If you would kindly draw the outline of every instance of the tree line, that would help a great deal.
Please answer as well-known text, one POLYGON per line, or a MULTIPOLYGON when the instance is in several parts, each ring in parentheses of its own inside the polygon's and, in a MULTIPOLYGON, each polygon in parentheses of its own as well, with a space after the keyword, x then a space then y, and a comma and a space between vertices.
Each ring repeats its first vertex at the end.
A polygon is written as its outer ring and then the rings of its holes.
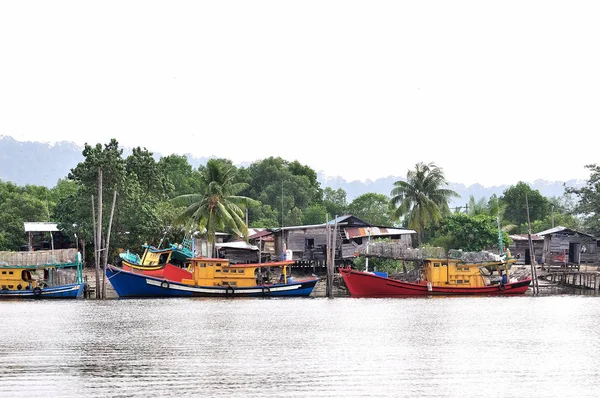
MULTIPOLYGON (((417 233, 416 244, 477 250, 493 246, 498 240, 498 220, 502 226, 504 245, 509 244, 508 233, 525 233, 529 230, 525 196, 529 205, 529 217, 532 233, 560 225, 593 234, 600 232, 600 222, 597 217, 600 207, 600 167, 588 165, 591 175, 586 186, 580 189, 566 188, 563 197, 545 197, 522 181, 508 188, 500 195, 476 200, 471 196, 464 208, 450 209, 448 204, 457 194, 449 189, 442 168, 432 163, 419 163, 406 172, 406 179, 395 182, 389 196, 375 193, 366 193, 349 202, 343 189, 322 188, 317 180, 317 173, 309 166, 275 157, 259 160, 246 167, 237 167, 228 159, 212 159, 195 170, 185 156, 171 155, 155 159, 152 152, 140 147, 134 148, 130 156, 125 157, 117 141, 113 139, 107 144, 85 145, 82 153, 85 158, 51 189, 34 185, 20 186, 0 180, 0 250, 17 250, 26 240, 23 228, 23 221, 56 221, 66 236, 78 238, 84 244, 91 244, 93 237, 92 196, 98 195, 98 170, 102 168, 104 207, 103 214, 110 214, 113 192, 118 191, 112 230, 111 247, 137 251, 143 243, 157 244, 162 240, 178 242, 191 231, 197 231, 212 240, 216 232, 228 232, 243 238, 247 237, 246 227, 271 228, 283 226, 319 224, 338 215, 351 214, 374 225, 414 229, 417 233)), ((103 219, 105 231, 109 219, 103 219)))

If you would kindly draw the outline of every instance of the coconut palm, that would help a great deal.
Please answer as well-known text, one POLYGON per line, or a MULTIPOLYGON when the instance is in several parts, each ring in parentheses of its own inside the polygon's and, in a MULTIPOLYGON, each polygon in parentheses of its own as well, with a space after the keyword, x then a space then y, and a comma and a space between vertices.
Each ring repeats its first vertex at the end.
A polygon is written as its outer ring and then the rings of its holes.
POLYGON ((474 195, 470 195, 468 207, 467 214, 471 216, 480 215, 485 215, 489 214, 489 211, 486 199, 487 198, 483 197, 478 200, 475 199, 474 195))
POLYGON ((244 220, 244 207, 258 202, 252 199, 237 194, 248 187, 248 183, 234 183, 234 168, 222 163, 215 159, 209 159, 201 175, 204 192, 193 194, 182 195, 172 199, 172 203, 179 206, 186 206, 185 210, 179 215, 176 221, 185 224, 191 223, 197 225, 199 231, 206 231, 207 239, 210 243, 214 243, 216 232, 228 232, 247 239, 247 227, 244 220))
POLYGON ((450 212, 448 202, 452 197, 461 197, 457 193, 449 189, 443 188, 447 183, 442 170, 433 163, 425 164, 419 161, 413 170, 408 170, 406 181, 398 181, 394 183, 394 187, 391 193, 391 204, 395 208, 393 216, 396 221, 401 217, 406 216, 408 223, 408 227, 417 231, 419 245, 423 240, 423 235, 426 225, 437 222, 446 214, 450 212))

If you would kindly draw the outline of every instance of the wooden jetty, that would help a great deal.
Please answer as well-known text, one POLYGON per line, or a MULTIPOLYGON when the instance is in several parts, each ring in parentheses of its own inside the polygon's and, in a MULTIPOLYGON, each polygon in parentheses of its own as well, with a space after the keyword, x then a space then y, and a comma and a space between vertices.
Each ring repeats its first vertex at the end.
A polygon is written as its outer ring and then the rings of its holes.
POLYGON ((539 279, 554 283, 554 284, 563 286, 589 290, 600 291, 600 273, 599 266, 558 267, 550 267, 546 266, 544 273, 539 275, 539 279))

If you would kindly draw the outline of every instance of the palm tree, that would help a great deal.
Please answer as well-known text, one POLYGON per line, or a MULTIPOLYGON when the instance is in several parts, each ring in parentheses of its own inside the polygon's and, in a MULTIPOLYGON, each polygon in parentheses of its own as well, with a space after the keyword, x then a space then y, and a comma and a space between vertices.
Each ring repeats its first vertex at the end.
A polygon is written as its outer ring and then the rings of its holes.
POLYGON ((202 193, 181 195, 172 199, 172 204, 187 207, 178 217, 176 221, 185 224, 190 223, 197 224, 199 232, 206 230, 207 240, 214 244, 216 232, 220 231, 232 233, 247 240, 247 226, 244 220, 244 207, 258 202, 252 199, 237 194, 248 187, 248 183, 234 183, 234 168, 222 163, 215 159, 209 159, 201 175, 204 191, 202 193))
POLYGON ((474 195, 470 195, 467 214, 471 216, 480 215, 485 215, 489 214, 489 211, 486 199, 487 198, 483 197, 478 200, 475 199, 474 195))
POLYGON ((394 183, 394 187, 391 193, 391 205, 396 208, 393 214, 394 219, 397 220, 403 216, 407 216, 408 227, 417 231, 418 244, 422 243, 424 230, 427 224, 439 221, 443 215, 450 212, 448 202, 452 197, 461 197, 457 193, 449 189, 441 188, 447 184, 443 171, 433 163, 425 164, 421 162, 416 164, 415 169, 408 171, 406 181, 398 181, 394 183))

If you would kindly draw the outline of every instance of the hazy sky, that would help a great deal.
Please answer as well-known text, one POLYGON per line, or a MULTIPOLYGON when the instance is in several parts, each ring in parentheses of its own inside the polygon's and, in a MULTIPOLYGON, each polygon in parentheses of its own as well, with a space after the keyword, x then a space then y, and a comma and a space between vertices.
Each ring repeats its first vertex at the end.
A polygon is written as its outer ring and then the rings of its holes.
POLYGON ((600 1, 307 1, 82 1, 13 1, 0 1, 0 134, 22 140, 106 143, 113 136, 124 146, 145 146, 154 152, 226 157, 237 163, 275 156, 298 161, 330 176, 338 175, 350 180, 404 175, 417 162, 436 162, 452 182, 492 185, 539 179, 562 180, 590 177, 583 165, 600 162, 600 1))

